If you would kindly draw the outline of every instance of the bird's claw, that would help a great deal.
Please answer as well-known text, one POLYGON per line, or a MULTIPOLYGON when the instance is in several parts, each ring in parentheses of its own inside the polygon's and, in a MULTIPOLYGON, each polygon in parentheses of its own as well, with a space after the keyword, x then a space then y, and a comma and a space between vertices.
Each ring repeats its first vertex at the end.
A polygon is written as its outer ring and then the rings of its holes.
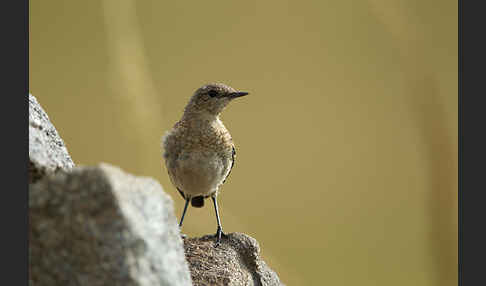
POLYGON ((216 239, 215 247, 218 247, 221 243, 221 239, 222 237, 226 238, 227 236, 222 230, 222 228, 218 227, 216 234, 214 235, 216 239))

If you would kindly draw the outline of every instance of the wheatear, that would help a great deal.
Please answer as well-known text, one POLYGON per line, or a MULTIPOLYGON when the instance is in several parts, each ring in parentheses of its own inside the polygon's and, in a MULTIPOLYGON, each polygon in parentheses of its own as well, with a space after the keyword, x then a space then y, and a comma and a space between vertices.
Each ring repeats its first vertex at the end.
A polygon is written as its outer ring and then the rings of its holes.
POLYGON ((204 199, 211 197, 215 209, 217 221, 216 246, 220 244, 223 233, 218 210, 217 197, 220 186, 225 182, 233 167, 236 153, 231 135, 225 127, 219 117, 223 109, 234 99, 248 94, 248 92, 241 92, 223 84, 207 84, 198 89, 190 99, 186 106, 181 120, 176 123, 172 129, 165 134, 162 140, 162 144, 165 151, 163 155, 170 179, 179 192, 186 201, 179 226, 182 227, 183 220, 189 203, 194 207, 204 207, 204 199))

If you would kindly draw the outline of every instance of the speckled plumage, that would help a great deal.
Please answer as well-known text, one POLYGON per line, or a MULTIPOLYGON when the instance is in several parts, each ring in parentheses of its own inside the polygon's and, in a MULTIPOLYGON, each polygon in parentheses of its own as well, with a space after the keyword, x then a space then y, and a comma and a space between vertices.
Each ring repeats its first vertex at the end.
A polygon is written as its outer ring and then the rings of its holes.
POLYGON ((236 151, 230 134, 220 119, 219 116, 223 109, 235 98, 249 94, 245 92, 239 92, 232 88, 223 84, 208 84, 198 89, 190 99, 186 106, 181 120, 176 123, 172 129, 165 134, 162 141, 165 163, 171 181, 177 189, 186 200, 186 204, 180 225, 184 217, 188 202, 192 199, 192 205, 201 208, 204 204, 204 198, 211 197, 215 205, 218 222, 218 231, 220 240, 221 232, 216 200, 221 185, 225 182, 233 167, 236 151))
POLYGON ((204 196, 215 194, 229 173, 234 160, 233 151, 234 145, 230 134, 219 118, 212 119, 194 117, 184 118, 175 124, 174 128, 167 133, 163 141, 165 162, 171 181, 177 189, 184 193, 185 197, 204 196))

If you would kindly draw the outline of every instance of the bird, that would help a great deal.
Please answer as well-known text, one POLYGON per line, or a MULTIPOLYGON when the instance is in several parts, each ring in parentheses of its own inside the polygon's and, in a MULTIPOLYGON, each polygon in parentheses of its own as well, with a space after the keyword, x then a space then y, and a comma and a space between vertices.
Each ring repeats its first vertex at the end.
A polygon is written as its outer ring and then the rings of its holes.
POLYGON ((210 83, 198 88, 190 98, 184 109, 182 117, 162 138, 163 157, 170 180, 185 201, 184 208, 180 219, 179 228, 181 228, 190 201, 193 207, 200 208, 204 206, 204 200, 208 198, 212 199, 217 221, 216 242, 215 246, 220 245, 222 237, 226 237, 221 224, 217 200, 220 188, 226 181, 234 166, 236 155, 236 150, 232 137, 220 118, 220 114, 227 105, 235 99, 248 95, 250 92, 238 91, 227 85, 220 83, 210 83))

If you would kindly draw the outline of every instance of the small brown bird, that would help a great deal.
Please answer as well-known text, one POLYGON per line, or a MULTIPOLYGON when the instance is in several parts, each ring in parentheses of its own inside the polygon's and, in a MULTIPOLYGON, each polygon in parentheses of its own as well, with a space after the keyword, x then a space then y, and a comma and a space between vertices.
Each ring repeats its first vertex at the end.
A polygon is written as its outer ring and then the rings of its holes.
POLYGON ((227 179, 234 165, 236 151, 230 134, 223 124, 219 117, 220 113, 233 99, 247 95, 249 93, 238 91, 224 84, 217 83, 205 85, 196 90, 186 106, 181 120, 176 123, 172 129, 165 134, 162 140, 162 144, 165 151, 163 155, 170 179, 179 192, 186 201, 179 226, 181 227, 190 201, 193 207, 204 207, 204 199, 211 197, 215 209, 217 221, 216 246, 220 244, 222 235, 224 236, 220 220, 217 201, 217 197, 220 187, 227 179))

